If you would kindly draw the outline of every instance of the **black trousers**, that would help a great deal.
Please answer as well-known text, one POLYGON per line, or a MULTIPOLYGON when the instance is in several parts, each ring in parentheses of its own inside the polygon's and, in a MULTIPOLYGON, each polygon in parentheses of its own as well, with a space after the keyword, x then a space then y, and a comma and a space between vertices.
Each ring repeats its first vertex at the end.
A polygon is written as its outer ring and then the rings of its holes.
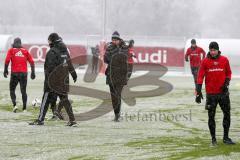
POLYGON ((20 88, 22 96, 23 108, 23 110, 26 109, 27 99, 26 86, 27 88, 27 73, 11 73, 10 84, 10 94, 13 105, 14 106, 16 106, 16 96, 15 91, 18 84, 19 82, 20 84, 20 88))
POLYGON ((200 67, 191 67, 191 71, 194 79, 195 87, 196 89, 197 87, 197 79, 199 68, 200 67))
POLYGON ((123 85, 117 85, 109 84, 111 96, 112 104, 114 111, 115 115, 120 114, 121 106, 121 95, 123 87, 123 85))
POLYGON ((98 60, 99 60, 97 56, 93 55, 92 58, 92 73, 96 73, 94 74, 98 73, 98 60))
POLYGON ((56 104, 57 100, 57 96, 57 95, 53 97, 55 98, 51 101, 50 105, 53 115, 57 115, 55 114, 56 112, 56 104))
POLYGON ((129 63, 128 66, 128 80, 129 80, 132 74, 133 68, 133 64, 129 63))
POLYGON ((58 104, 64 106, 64 107, 69 117, 69 121, 75 121, 75 118, 73 112, 72 107, 68 99, 68 95, 65 95, 57 94, 53 92, 44 92, 40 109, 40 111, 38 119, 40 121, 44 121, 49 105, 50 104, 54 103, 55 101, 56 103, 56 98, 59 97, 60 99, 60 104, 58 104))
POLYGON ((222 125, 224 129, 224 138, 228 138, 229 130, 231 121, 230 108, 231 110, 230 101, 229 95, 220 94, 218 95, 207 95, 206 101, 206 105, 205 107, 207 111, 208 109, 208 124, 211 136, 213 137, 211 138, 216 138, 215 130, 216 126, 215 119, 216 108, 219 103, 219 107, 220 106, 223 113, 223 120, 222 125))

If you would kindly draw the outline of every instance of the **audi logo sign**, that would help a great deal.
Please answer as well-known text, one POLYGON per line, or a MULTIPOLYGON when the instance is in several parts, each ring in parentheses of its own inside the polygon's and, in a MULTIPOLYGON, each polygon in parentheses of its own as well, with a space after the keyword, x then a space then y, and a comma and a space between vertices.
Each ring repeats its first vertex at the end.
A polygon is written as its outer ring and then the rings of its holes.
POLYGON ((49 50, 49 46, 43 45, 32 45, 28 50, 31 54, 32 55, 35 62, 43 62, 45 61, 45 57, 48 50, 49 50))
MULTIPOLYGON (((33 58, 36 64, 37 63, 44 63, 45 61, 47 51, 51 48, 48 45, 44 44, 26 44, 22 46, 27 49, 29 51, 33 58)), ((82 64, 82 65, 87 63, 87 56, 86 58, 87 53, 86 48, 82 45, 67 45, 69 53, 70 53, 71 58, 78 57, 76 56, 81 56, 82 58, 80 62, 78 63, 82 64)))
MULTIPOLYGON (((133 59, 135 64, 160 64, 169 67, 184 67, 184 48, 164 47, 147 47, 137 46, 133 48, 134 55, 137 57, 133 59)), ((45 44, 27 44, 23 46, 29 50, 29 51, 33 57, 35 62, 38 63, 44 63, 47 51, 49 50, 49 46, 45 44)), ((83 65, 88 63, 87 60, 87 54, 91 55, 91 53, 87 53, 86 47, 83 45, 67 45, 71 58, 74 58, 78 56, 81 56, 80 64, 83 65)), ((99 55, 104 54, 104 50, 103 53, 99 53, 101 54, 99 55)))
POLYGON ((160 64, 169 67, 184 67, 184 48, 180 48, 168 47, 138 47, 136 46, 133 51, 136 58, 134 59, 134 63, 141 64, 160 64))

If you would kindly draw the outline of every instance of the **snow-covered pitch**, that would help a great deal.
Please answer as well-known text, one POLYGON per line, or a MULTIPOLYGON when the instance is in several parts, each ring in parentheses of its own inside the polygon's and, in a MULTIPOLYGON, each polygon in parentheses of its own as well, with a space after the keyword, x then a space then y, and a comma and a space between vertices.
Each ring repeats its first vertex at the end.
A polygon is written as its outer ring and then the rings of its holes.
MULTIPOLYGON (((199 105, 194 102, 194 87, 192 77, 185 77, 165 76, 160 79, 170 82, 174 87, 171 92, 162 96, 137 98, 135 106, 129 106, 124 102, 122 106, 122 121, 118 123, 113 122, 113 111, 110 112, 98 118, 87 121, 78 122, 78 127, 67 127, 64 121, 51 121, 47 119, 51 117, 51 110, 49 109, 44 126, 30 126, 27 124, 37 117, 40 108, 32 107, 31 102, 36 98, 41 99, 43 92, 43 74, 38 72, 36 80, 28 80, 28 112, 24 114, 21 110, 17 113, 12 113, 12 108, 9 93, 9 79, 0 79, 0 151, 0 159, 7 160, 29 160, 56 159, 60 160, 93 159, 126 160, 141 159, 201 159, 238 159, 240 155, 240 143, 234 146, 227 146, 222 143, 223 132, 222 125, 222 112, 218 106, 216 117, 217 123, 217 137, 219 144, 217 147, 210 147, 210 137, 207 122, 207 113, 204 108, 205 98, 203 103, 199 105)), ((231 104, 232 122, 230 132, 230 137, 238 143, 240 140, 240 125, 239 121, 240 113, 240 79, 233 78, 230 89, 231 104)), ((98 106, 102 101, 98 99, 83 96, 69 95, 73 102, 73 108, 75 113, 84 113, 98 106)), ((84 83, 82 74, 78 74, 79 78, 75 85, 87 87, 108 92, 109 88, 105 83, 105 77, 100 75, 94 83, 84 83)), ((154 86, 142 86, 131 89, 141 91, 154 89, 154 86)), ((18 85, 17 92, 17 99, 19 108, 21 108, 21 97, 18 85)))

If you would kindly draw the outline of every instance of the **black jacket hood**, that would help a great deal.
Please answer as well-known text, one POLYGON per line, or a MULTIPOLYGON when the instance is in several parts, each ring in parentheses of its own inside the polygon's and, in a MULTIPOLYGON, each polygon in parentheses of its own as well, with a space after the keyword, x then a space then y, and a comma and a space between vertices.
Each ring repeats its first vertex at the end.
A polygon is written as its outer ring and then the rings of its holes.
POLYGON ((60 38, 59 40, 58 40, 53 43, 53 47, 55 47, 61 51, 67 51, 67 47, 60 38))

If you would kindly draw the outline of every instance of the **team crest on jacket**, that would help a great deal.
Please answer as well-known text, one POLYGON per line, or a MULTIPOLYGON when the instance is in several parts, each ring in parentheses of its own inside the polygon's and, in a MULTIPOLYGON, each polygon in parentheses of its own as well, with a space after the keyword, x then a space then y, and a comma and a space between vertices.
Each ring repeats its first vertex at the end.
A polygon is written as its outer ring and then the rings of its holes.
POLYGON ((20 57, 24 57, 23 53, 20 51, 18 51, 15 55, 15 56, 20 57))
POLYGON ((219 63, 218 62, 214 62, 214 65, 218 65, 219 63))

